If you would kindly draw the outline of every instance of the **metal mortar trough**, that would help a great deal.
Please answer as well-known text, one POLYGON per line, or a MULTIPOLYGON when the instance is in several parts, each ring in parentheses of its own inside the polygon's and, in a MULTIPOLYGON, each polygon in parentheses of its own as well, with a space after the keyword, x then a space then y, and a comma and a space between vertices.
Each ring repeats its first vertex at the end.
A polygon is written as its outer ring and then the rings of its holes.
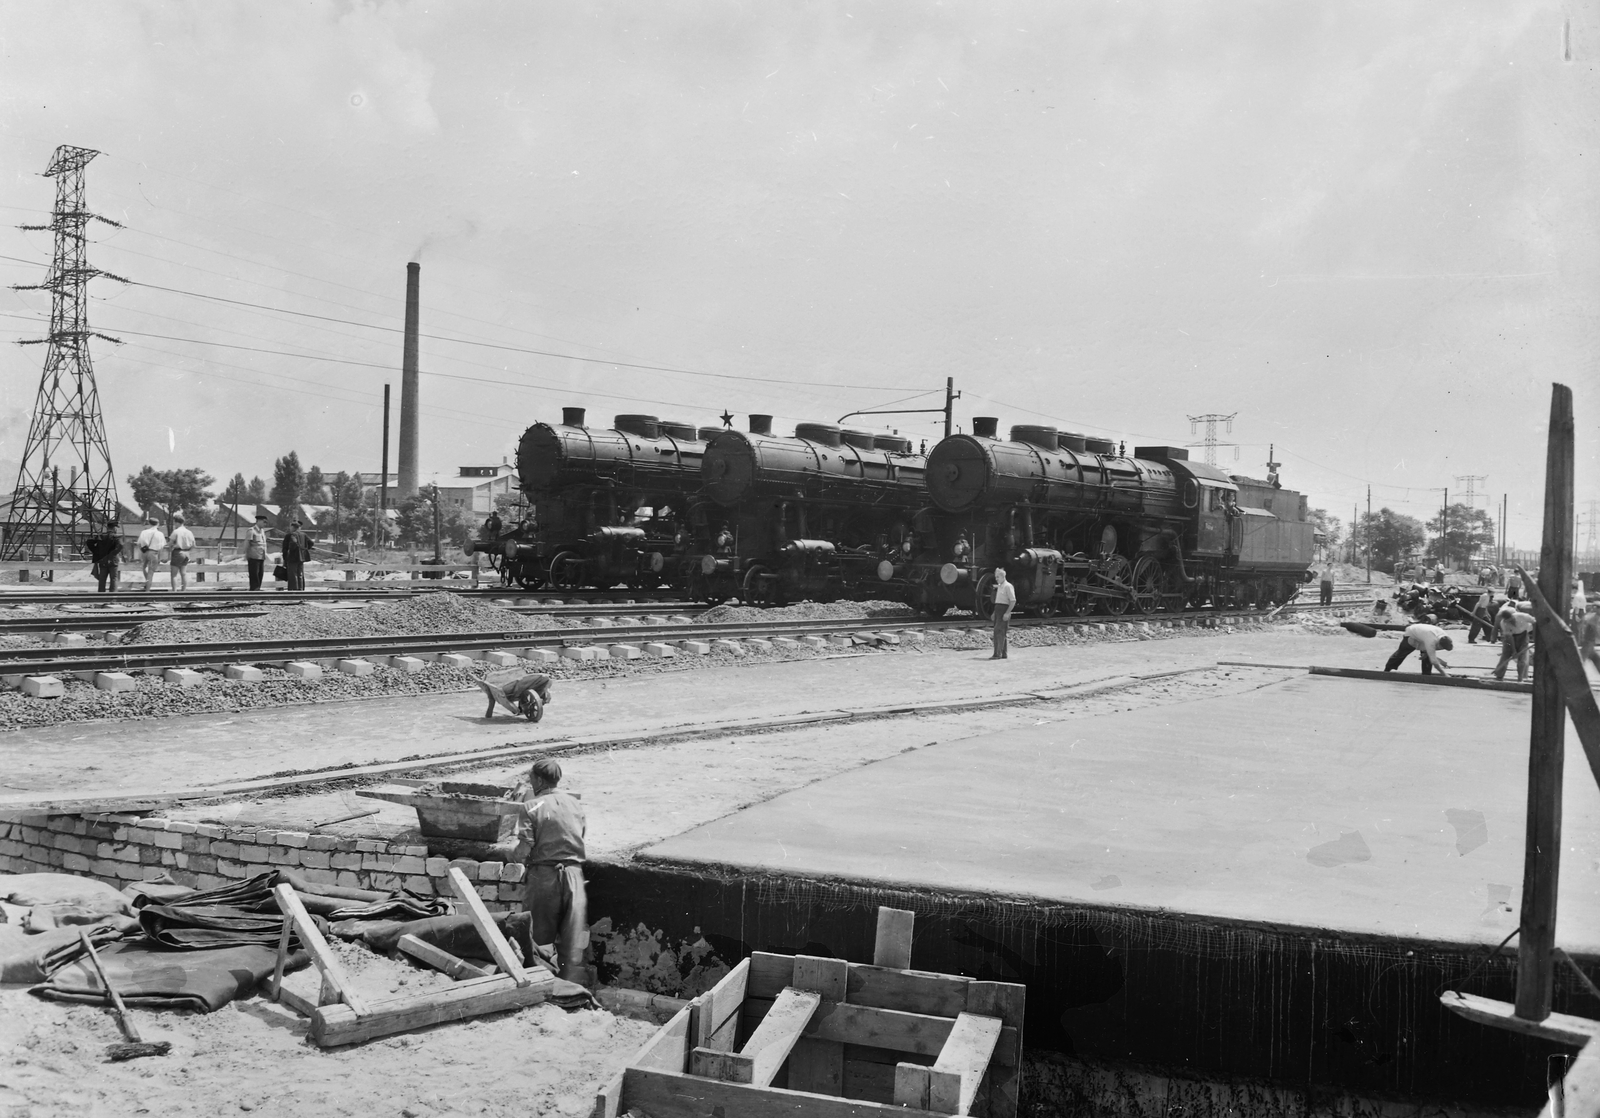
POLYGON ((422 791, 423 782, 397 782, 374 789, 357 790, 356 796, 407 805, 416 809, 421 835, 426 839, 438 839, 494 845, 510 839, 515 816, 521 811, 521 803, 504 799, 510 789, 490 784, 442 781, 427 783, 428 791, 422 791))

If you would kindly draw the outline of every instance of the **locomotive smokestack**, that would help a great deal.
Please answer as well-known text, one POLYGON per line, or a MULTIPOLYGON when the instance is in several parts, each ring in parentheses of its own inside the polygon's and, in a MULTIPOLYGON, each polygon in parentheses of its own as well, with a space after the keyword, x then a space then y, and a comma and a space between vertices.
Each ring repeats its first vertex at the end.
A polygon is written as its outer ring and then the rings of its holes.
POLYGON ((420 263, 412 262, 407 264, 407 275, 398 454, 398 487, 401 500, 415 496, 418 490, 418 453, 419 372, 418 368, 419 296, 420 263))
POLYGON ((749 432, 753 434, 771 435, 773 416, 765 414, 750 414, 749 419, 749 432))
POLYGON ((575 427, 585 427, 586 409, 579 407, 563 407, 562 412, 562 421, 563 425, 575 427))
POLYGON ((974 417, 972 421, 972 434, 977 437, 988 438, 996 438, 997 434, 999 421, 997 417, 974 417))

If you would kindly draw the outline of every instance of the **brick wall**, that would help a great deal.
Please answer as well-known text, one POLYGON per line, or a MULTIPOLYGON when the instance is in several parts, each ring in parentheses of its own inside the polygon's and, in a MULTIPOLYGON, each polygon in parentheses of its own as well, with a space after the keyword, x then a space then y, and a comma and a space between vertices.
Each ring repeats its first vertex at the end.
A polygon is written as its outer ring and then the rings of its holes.
POLYGON ((130 882, 154 879, 165 873, 178 883, 207 891, 279 867, 290 868, 312 882, 383 891, 404 887, 424 895, 454 896, 444 880, 449 867, 460 867, 490 907, 519 910, 523 889, 523 865, 428 856, 426 846, 301 832, 230 827, 118 814, 51 815, 29 814, 0 819, 0 873, 63 872, 93 877, 120 887, 130 882))

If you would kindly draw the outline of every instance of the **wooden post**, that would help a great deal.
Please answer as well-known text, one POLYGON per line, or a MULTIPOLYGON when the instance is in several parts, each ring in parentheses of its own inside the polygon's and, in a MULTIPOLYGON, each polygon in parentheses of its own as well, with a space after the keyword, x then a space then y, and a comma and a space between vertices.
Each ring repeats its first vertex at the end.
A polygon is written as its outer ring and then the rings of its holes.
MULTIPOLYGON (((1551 1011, 1553 959, 1561 837, 1561 794, 1566 713, 1553 664, 1548 640, 1541 639, 1535 644, 1524 879, 1520 923, 1516 1015, 1527 1020, 1543 1020, 1551 1011)), ((1561 618, 1568 612, 1574 496, 1574 425, 1571 390, 1559 383, 1553 386, 1549 428, 1543 530, 1538 587, 1554 612, 1561 618)))

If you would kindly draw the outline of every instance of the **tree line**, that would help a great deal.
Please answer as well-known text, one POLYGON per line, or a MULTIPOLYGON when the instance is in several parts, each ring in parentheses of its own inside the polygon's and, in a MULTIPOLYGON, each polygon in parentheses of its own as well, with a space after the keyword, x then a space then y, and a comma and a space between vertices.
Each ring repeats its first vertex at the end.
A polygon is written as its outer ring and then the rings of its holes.
MULTIPOLYGON (((199 467, 163 470, 147 465, 127 479, 134 502, 144 513, 157 506, 171 513, 181 511, 190 526, 214 526, 229 523, 229 514, 237 504, 240 516, 248 525, 258 504, 276 505, 279 514, 271 527, 284 531, 295 518, 324 538, 372 545, 379 493, 364 489, 358 474, 342 470, 330 473, 316 465, 305 468, 294 450, 274 461, 271 486, 259 475, 248 480, 239 472, 218 492, 211 490, 217 480, 199 467)), ((395 512, 386 543, 400 547, 432 546, 435 526, 432 487, 425 487, 417 496, 399 502, 391 491, 390 506, 395 512)), ((442 544, 459 548, 475 533, 475 525, 457 510, 440 508, 439 523, 442 544)), ((497 499, 504 517, 507 500, 497 499)))
MULTIPOLYGON (((1494 548, 1498 539, 1496 522, 1487 512, 1456 502, 1426 522, 1385 507, 1374 513, 1362 514, 1351 528, 1348 539, 1356 563, 1363 560, 1370 545, 1373 567, 1391 573, 1402 561, 1419 558, 1460 566, 1494 548)), ((1332 555, 1345 538, 1342 522, 1322 509, 1312 509, 1307 515, 1323 538, 1328 553, 1332 555)))

